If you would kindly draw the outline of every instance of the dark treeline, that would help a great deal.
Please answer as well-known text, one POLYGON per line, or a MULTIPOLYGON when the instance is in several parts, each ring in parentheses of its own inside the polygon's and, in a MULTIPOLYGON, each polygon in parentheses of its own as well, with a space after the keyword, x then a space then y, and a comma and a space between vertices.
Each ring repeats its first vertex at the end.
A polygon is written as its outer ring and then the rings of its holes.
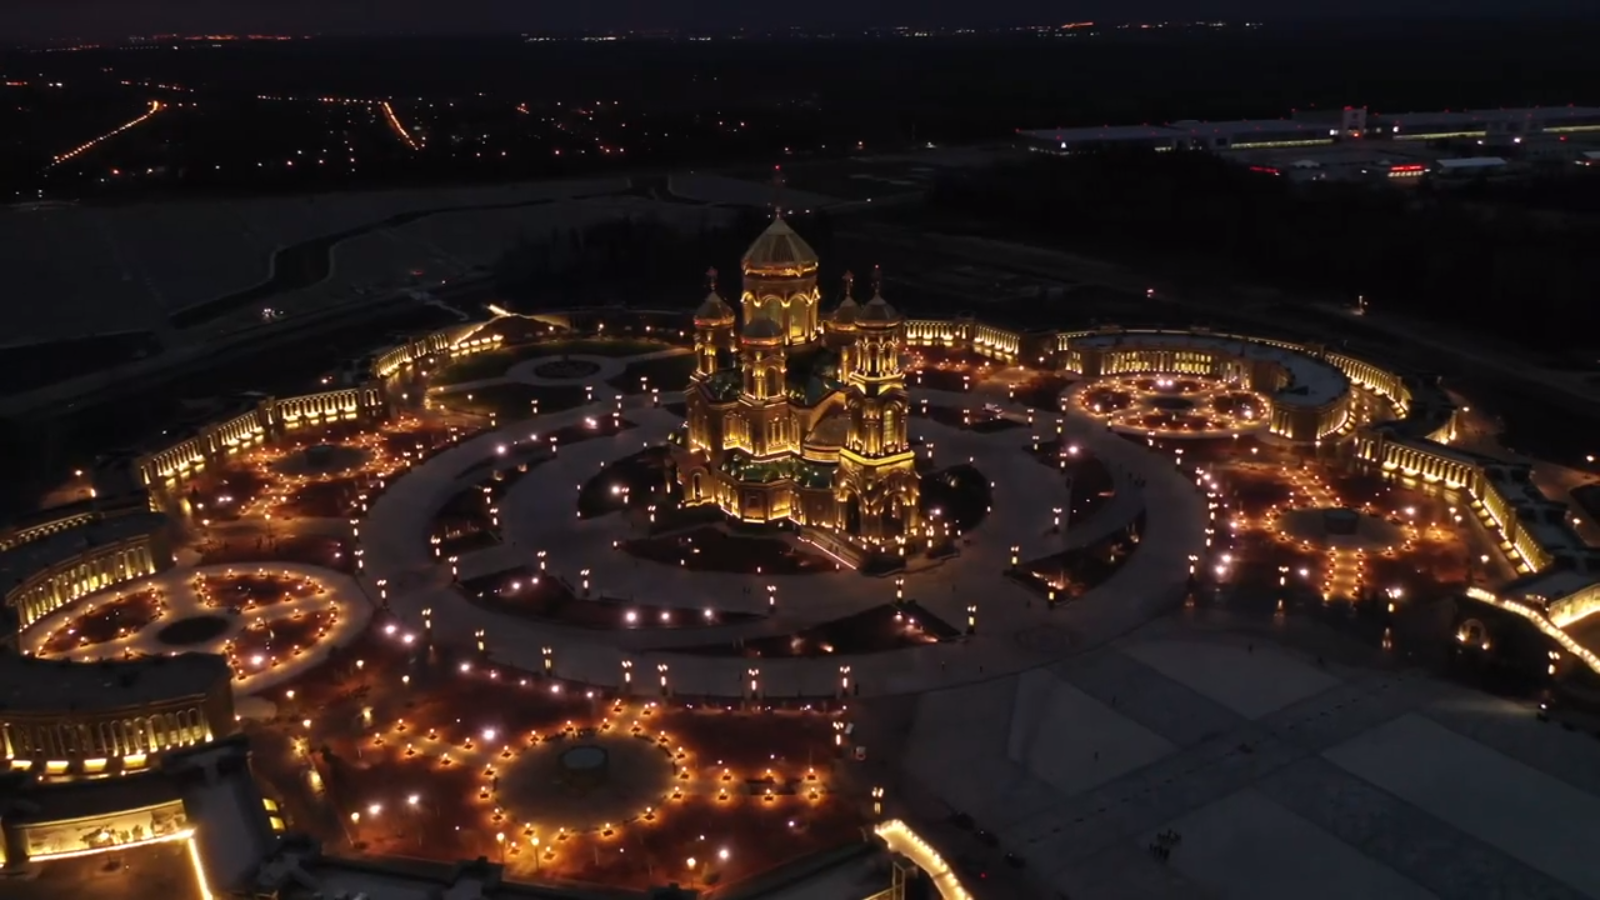
MULTIPOLYGON (((947 178, 937 184, 930 198, 936 210, 983 218, 1012 237, 1053 243, 1143 263, 1172 262, 1206 278, 1263 282, 1301 291, 1325 300, 1366 295, 1371 301, 1554 349, 1593 343, 1598 314, 1592 297, 1600 276, 1600 217, 1552 213, 1505 200, 1498 185, 1404 191, 1358 184, 1322 183, 1295 185, 1202 153, 1128 154, 1041 157, 1021 164, 947 178)), ((1568 195, 1596 197, 1595 178, 1561 181, 1568 195)), ((1550 187, 1504 187, 1515 200, 1554 192, 1550 187)))
MULTIPOLYGON (((596 223, 583 228, 558 229, 543 235, 523 235, 503 252, 492 267, 496 290, 522 308, 620 304, 640 308, 692 308, 704 294, 707 268, 718 269, 719 290, 726 299, 737 300, 740 288, 739 260, 751 243, 771 221, 769 212, 746 208, 698 229, 686 229, 652 217, 633 217, 596 223)), ((824 260, 834 251, 834 229, 831 219, 823 212, 789 219, 824 260)))

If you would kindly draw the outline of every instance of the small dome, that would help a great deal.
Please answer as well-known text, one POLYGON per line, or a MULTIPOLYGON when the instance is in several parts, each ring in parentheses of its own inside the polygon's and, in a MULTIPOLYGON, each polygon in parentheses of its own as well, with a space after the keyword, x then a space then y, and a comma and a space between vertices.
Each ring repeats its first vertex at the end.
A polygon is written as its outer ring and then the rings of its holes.
POLYGON ((731 321, 734 317, 734 311, 713 289, 694 313, 694 318, 697 323, 706 323, 711 324, 731 321))
POLYGON ((818 263, 818 258, 814 250, 781 217, 777 217, 750 246, 742 259, 745 270, 775 269, 815 267, 818 263))
POLYGON ((833 321, 841 325, 854 324, 861 310, 860 304, 852 297, 847 294, 833 312, 833 321))
POLYGON ((760 318, 746 325, 743 330, 742 339, 755 341, 776 340, 783 338, 783 330, 781 325, 775 320, 764 318, 760 318))
POLYGON ((856 320, 861 323, 870 323, 891 324, 900 321, 900 314, 882 297, 881 293, 877 293, 868 303, 863 306, 856 320))

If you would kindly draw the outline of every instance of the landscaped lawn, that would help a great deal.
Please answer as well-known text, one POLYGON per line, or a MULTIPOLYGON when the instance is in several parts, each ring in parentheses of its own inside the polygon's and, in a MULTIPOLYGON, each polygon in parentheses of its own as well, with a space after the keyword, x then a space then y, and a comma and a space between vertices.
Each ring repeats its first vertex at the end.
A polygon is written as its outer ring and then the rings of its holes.
POLYGON ((664 447, 652 447, 607 464, 603 470, 585 483, 578 497, 578 512, 584 518, 591 518, 631 508, 641 508, 658 503, 664 507, 668 505, 667 465, 670 455, 664 447))
POLYGON ((533 415, 533 401, 538 400, 538 414, 548 414, 578 407, 587 402, 585 389, 581 386, 569 385, 535 386, 517 382, 509 382, 495 385, 433 396, 432 402, 452 411, 485 416, 492 414, 502 420, 523 419, 533 415))
POLYGON ((786 575, 836 571, 836 565, 821 555, 797 550, 780 538, 732 535, 710 526, 677 535, 626 541, 622 546, 630 554, 664 564, 682 566, 691 570, 786 575))
POLYGON ((941 519, 953 523, 961 533, 966 533, 982 522, 989 512, 991 501, 991 490, 988 478, 975 468, 965 463, 938 471, 925 474, 921 477, 921 502, 925 513, 930 516, 937 510, 941 519))
POLYGON ((432 385, 443 386, 503 376, 512 365, 523 360, 544 357, 560 358, 565 355, 584 355, 622 358, 659 351, 671 345, 651 340, 628 338, 577 338, 565 340, 544 341, 504 347, 463 357, 442 366, 429 380, 432 385))
POLYGON ((608 380, 609 384, 624 393, 631 394, 644 393, 651 389, 658 389, 662 391, 677 391, 685 388, 695 367, 695 356, 692 352, 638 361, 630 364, 622 374, 608 380), (641 377, 648 380, 641 385, 641 377))

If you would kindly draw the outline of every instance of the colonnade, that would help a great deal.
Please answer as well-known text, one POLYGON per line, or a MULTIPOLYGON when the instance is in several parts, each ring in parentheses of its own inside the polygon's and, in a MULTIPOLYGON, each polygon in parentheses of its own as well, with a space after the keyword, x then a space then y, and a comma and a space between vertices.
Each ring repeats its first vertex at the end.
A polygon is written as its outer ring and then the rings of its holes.
POLYGON ((30 722, 24 716, 0 720, 0 746, 6 758, 13 761, 30 759, 46 761, 46 774, 67 774, 73 764, 96 763, 79 771, 97 768, 110 759, 133 760, 168 750, 209 742, 214 737, 200 705, 191 705, 167 711, 85 718, 80 720, 30 722))
POLYGON ((25 629, 51 613, 87 595, 154 574, 158 567, 152 541, 156 539, 153 533, 130 538, 116 544, 90 548, 81 555, 32 575, 21 587, 8 593, 7 602, 17 610, 19 629, 25 629))

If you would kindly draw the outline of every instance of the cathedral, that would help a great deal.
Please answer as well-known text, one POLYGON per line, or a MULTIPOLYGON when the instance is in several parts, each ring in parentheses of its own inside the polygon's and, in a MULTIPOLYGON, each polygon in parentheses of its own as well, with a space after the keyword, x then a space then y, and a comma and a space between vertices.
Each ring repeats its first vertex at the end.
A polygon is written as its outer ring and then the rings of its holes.
POLYGON ((686 505, 714 504, 730 515, 750 522, 788 521, 847 537, 857 546, 892 544, 919 526, 919 481, 907 432, 909 405, 904 380, 904 322, 882 295, 880 278, 873 278, 872 297, 864 304, 854 300, 850 275, 845 275, 843 299, 829 315, 821 314, 817 254, 779 215, 744 254, 739 315, 718 293, 714 270, 711 291, 694 315, 696 366, 686 393, 686 434, 674 448, 675 473, 686 505))

